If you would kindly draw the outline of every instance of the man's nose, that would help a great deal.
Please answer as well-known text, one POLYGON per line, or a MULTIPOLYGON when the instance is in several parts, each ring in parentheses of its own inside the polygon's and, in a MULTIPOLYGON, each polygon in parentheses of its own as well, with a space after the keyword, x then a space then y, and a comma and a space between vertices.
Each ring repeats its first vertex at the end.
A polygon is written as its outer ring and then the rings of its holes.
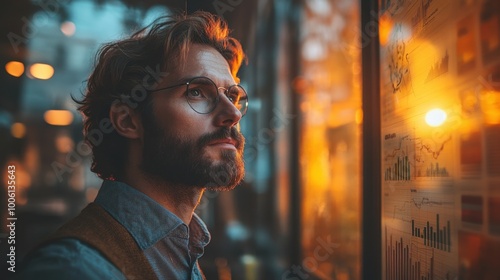
POLYGON ((217 126, 224 126, 231 127, 235 125, 239 122, 242 117, 242 113, 240 111, 225 94, 225 89, 219 87, 219 104, 217 104, 215 121, 217 126))

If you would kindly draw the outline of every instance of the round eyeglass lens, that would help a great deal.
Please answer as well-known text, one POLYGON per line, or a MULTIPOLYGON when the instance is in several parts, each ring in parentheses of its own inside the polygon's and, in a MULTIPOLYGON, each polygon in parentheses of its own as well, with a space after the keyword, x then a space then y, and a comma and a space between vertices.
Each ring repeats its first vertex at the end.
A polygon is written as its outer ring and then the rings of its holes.
POLYGON ((189 104, 192 108, 195 111, 202 114, 210 113, 214 109, 217 104, 218 100, 218 94, 217 87, 213 81, 207 78, 202 77, 198 78, 195 78, 188 83, 187 89, 187 93, 186 97, 189 104))
MULTIPOLYGON (((192 109, 199 113, 204 114, 212 112, 215 108, 219 100, 219 90, 216 85, 211 79, 204 77, 197 77, 190 81, 187 86, 187 93, 186 97, 188 102, 192 109)), ((246 113, 248 105, 248 97, 246 91, 239 85, 232 85, 228 89, 220 88, 224 89, 224 93, 227 97, 242 114, 242 117, 246 113)))
POLYGON ((235 107, 239 109, 243 116, 244 115, 245 115, 247 108, 248 102, 248 98, 246 93, 244 89, 239 85, 233 85, 227 89, 227 93, 226 94, 229 99, 233 103, 235 107))

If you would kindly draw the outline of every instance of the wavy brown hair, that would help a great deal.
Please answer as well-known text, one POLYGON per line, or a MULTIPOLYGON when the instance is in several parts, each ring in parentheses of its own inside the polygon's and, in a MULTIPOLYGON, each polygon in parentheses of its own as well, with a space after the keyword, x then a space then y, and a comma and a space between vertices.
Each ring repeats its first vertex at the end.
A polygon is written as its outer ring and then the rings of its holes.
POLYGON ((76 101, 84 118, 84 134, 87 144, 91 146, 93 156, 91 170, 103 179, 115 180, 121 177, 127 157, 128 140, 112 129, 109 118, 111 106, 114 102, 121 102, 128 105, 131 109, 140 111, 142 115, 150 112, 146 108, 150 107, 147 90, 159 82, 160 73, 174 71, 177 66, 182 64, 191 44, 201 44, 211 46, 221 53, 228 63, 232 74, 236 78, 236 74, 241 65, 244 55, 241 45, 237 40, 229 36, 229 30, 226 22, 218 16, 205 12, 196 12, 192 14, 159 18, 149 26, 137 32, 125 39, 105 44, 96 55, 96 65, 88 80, 84 98, 80 101, 76 101))

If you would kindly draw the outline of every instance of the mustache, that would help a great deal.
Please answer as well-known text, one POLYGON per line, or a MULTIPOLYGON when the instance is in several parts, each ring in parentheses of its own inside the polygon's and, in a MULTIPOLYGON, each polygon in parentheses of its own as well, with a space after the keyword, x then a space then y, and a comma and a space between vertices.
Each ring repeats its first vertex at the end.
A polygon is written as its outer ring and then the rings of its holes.
POLYGON ((244 145, 245 140, 243 136, 236 128, 237 127, 232 127, 230 128, 222 128, 214 132, 206 134, 201 137, 200 136, 199 143, 198 142, 199 147, 203 147, 209 143, 216 140, 228 138, 231 138, 236 141, 236 146, 237 150, 240 150, 244 145))

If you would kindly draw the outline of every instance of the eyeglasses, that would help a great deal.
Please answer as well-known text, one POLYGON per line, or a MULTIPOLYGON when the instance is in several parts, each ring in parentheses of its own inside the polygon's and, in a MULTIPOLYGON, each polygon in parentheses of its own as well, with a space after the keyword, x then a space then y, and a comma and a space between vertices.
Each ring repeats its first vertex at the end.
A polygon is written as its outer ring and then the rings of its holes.
POLYGON ((150 93, 186 85, 186 89, 185 96, 188 103, 193 110, 200 114, 207 114, 212 112, 216 107, 220 99, 219 93, 222 88, 223 93, 234 106, 241 112, 242 116, 246 114, 248 106, 248 97, 244 88, 239 85, 233 85, 227 88, 217 86, 214 81, 206 77, 195 77, 186 82, 150 91, 150 93))

